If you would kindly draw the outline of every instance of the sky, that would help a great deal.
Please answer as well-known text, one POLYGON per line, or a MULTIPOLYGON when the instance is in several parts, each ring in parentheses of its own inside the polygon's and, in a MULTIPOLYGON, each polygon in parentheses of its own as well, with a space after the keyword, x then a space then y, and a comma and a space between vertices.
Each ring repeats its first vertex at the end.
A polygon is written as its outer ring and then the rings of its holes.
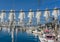
MULTIPOLYGON (((45 10, 46 8, 51 9, 53 9, 55 7, 60 8, 60 0, 0 0, 0 10, 8 10, 8 11, 12 9, 16 11, 20 11, 22 9, 25 11, 29 11, 29 9, 35 10, 40 9, 41 10, 45 10)), ((16 17, 18 18, 18 13, 16 13, 16 17)), ((27 15, 29 13, 26 13, 26 17, 27 15)), ((24 20, 27 20, 27 16, 26 19, 24 20)), ((7 15, 8 17, 8 12, 7 15)), ((7 20, 7 17, 6 18, 7 20)), ((34 19, 35 21, 35 18, 34 19)))
POLYGON ((42 9, 49 8, 60 7, 59 3, 60 5, 60 0, 55 0, 57 1, 53 0, 0 0, 0 10, 5 9, 6 10, 15 9, 13 10, 18 10, 22 9, 26 11, 26 10, 33 9, 31 10, 42 9))

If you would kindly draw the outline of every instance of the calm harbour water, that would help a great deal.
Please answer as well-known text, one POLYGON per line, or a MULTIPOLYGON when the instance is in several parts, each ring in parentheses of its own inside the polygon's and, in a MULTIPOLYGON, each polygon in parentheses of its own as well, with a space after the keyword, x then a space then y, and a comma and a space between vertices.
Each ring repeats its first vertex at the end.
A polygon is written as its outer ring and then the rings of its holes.
MULTIPOLYGON (((21 32, 19 31, 16 35, 16 32, 14 32, 14 42, 40 42, 38 38, 38 35, 36 38, 33 34, 29 34, 25 32, 21 32)), ((4 30, 0 31, 0 42, 12 42, 11 35, 11 33, 9 33, 6 31, 2 31, 4 30)))

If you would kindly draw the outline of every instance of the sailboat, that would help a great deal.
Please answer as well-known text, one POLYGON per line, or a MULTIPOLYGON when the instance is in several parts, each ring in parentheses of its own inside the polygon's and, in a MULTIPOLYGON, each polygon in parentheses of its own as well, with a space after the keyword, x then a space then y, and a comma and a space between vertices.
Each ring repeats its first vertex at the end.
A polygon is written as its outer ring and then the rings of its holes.
POLYGON ((37 24, 39 24, 40 23, 41 11, 40 12, 38 8, 36 14, 37 24))
POLYGON ((14 11, 15 10, 10 10, 9 17, 10 18, 8 18, 10 22, 15 20, 16 18, 14 11))
POLYGON ((46 8, 45 12, 44 13, 45 20, 48 21, 48 20, 50 16, 50 11, 46 8))
POLYGON ((18 17, 19 19, 19 25, 23 26, 24 25, 24 21, 25 15, 24 11, 21 9, 18 17))
MULTIPOLYGON (((38 35, 41 42, 47 42, 46 38, 44 37, 46 37, 43 30, 42 30, 40 35, 38 35), (42 34, 43 34, 43 35, 42 36, 42 34)), ((49 9, 46 9, 43 16, 44 16, 46 21, 47 23, 50 16, 50 11, 47 10, 49 9)))
MULTIPOLYGON (((4 27, 5 25, 2 23, 5 21, 6 15, 5 10, 2 10, 0 16, 1 14, 0 18, 1 16, 1 22, 4 27)), ((3 32, 7 31, 7 28, 5 27, 1 30, 5 31, 3 32)))
POLYGON ((31 28, 33 27, 30 26, 32 23, 32 19, 34 16, 34 11, 33 13, 32 9, 30 9, 28 14, 29 22, 26 24, 29 25, 28 29, 29 28, 30 29, 25 32, 30 33, 32 32, 31 28))
POLYGON ((29 23, 32 23, 32 18, 34 17, 34 13, 31 8, 29 11, 28 17, 29 19, 29 23))
MULTIPOLYGON (((40 12, 38 8, 36 14, 37 24, 39 24, 40 23, 41 11, 40 12)), ((33 33, 35 36, 36 37, 39 35, 36 35, 40 33, 40 30, 39 32, 36 28, 33 32, 33 33)), ((38 27, 37 26, 37 28, 38 28, 38 27)))

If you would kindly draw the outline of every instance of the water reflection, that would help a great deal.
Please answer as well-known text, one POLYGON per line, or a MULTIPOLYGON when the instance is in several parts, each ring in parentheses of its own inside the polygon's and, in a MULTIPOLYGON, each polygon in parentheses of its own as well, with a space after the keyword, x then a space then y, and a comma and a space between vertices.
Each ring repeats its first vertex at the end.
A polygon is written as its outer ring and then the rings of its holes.
POLYGON ((39 42, 39 40, 37 36, 36 38, 33 34, 29 33, 31 34, 24 32, 22 32, 17 30, 13 31, 15 30, 13 28, 11 32, 10 33, 10 29, 5 29, 7 28, 3 29, 0 31, 0 42, 39 42))

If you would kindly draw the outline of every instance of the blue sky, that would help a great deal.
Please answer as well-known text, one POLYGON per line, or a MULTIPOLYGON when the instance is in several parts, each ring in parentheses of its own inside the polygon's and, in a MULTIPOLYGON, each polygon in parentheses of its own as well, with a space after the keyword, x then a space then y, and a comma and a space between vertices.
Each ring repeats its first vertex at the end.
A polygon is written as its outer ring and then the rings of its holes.
POLYGON ((60 7, 59 3, 60 5, 60 0, 55 0, 57 1, 53 0, 0 0, 0 10, 4 9, 7 10, 13 9, 16 10, 20 10, 21 9, 25 10, 34 9, 32 10, 41 9, 50 8, 54 8, 56 5, 56 7, 60 7))
MULTIPOLYGON (((60 8, 60 0, 0 0, 0 10, 4 10, 2 9, 7 10, 11 10, 12 9, 18 11, 21 9, 25 10, 23 11, 28 11, 29 9, 36 10, 38 9, 43 10, 47 8, 49 9, 53 9, 55 7, 60 8)), ((16 13, 17 18, 18 17, 18 13, 16 13)), ((26 14, 28 14, 27 12, 26 14)), ((8 15, 8 14, 7 13, 7 15, 8 15)), ((27 20, 27 17, 26 18, 27 20)), ((34 19, 35 21, 35 18, 34 19)))

